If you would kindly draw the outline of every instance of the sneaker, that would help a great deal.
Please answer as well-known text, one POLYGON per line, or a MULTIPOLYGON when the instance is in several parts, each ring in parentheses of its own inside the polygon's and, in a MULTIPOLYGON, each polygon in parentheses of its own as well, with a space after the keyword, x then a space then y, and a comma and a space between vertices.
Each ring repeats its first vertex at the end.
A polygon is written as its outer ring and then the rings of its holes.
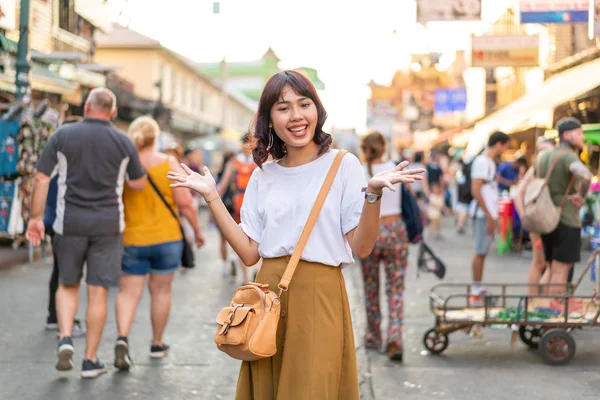
POLYGON ((164 358, 168 353, 170 346, 166 344, 162 344, 164 345, 153 345, 151 346, 150 355, 151 358, 164 358))
POLYGON ((58 322, 48 322, 48 320, 45 324, 45 329, 49 331, 57 331, 58 329, 58 322))
POLYGON ((131 368, 132 362, 130 358, 129 353, 128 339, 125 337, 119 337, 116 342, 115 349, 114 348, 115 353, 115 357, 114 366, 118 369, 122 371, 126 371, 131 368))
POLYGON ((63 337, 59 342, 57 350, 58 360, 55 367, 58 371, 68 371, 73 368, 73 364, 72 357, 74 353, 74 347, 72 337, 63 337))
POLYGON ((82 364, 82 368, 81 377, 84 378, 96 378, 102 374, 107 372, 103 363, 98 360, 95 362, 91 360, 83 360, 82 364))
POLYGON ((471 307, 484 307, 485 305, 485 296, 479 296, 471 295, 469 298, 469 302, 471 307))
MULTIPOLYGON (((86 335, 87 331, 86 329, 79 320, 74 320, 72 329, 72 333, 71 337, 81 337, 86 335)), ((57 337, 60 337, 60 332, 57 332, 57 337)), ((57 329, 58 331, 58 326, 57 329)))
POLYGON ((386 353, 389 359, 392 361, 402 362, 403 360, 403 352, 401 348, 396 344, 395 343, 391 343, 387 345, 386 349, 386 353))

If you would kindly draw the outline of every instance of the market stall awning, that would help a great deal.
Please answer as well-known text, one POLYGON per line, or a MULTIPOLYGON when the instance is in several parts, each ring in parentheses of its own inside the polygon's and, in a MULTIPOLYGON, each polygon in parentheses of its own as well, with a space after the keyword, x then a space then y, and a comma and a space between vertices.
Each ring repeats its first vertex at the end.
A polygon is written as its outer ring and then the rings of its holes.
POLYGON ((508 133, 518 132, 537 127, 544 128, 552 128, 554 109, 560 105, 576 98, 600 86, 600 58, 572 68, 549 78, 538 88, 530 91, 520 98, 476 123, 474 127, 475 133, 474 140, 470 142, 467 150, 467 154, 477 153, 485 143, 489 134, 498 130, 508 133))
MULTIPOLYGON (((65 79, 56 73, 50 70, 44 65, 36 63, 32 63, 31 74, 31 89, 56 94, 68 94, 74 92, 80 85, 65 79)), ((0 89, 8 92, 15 93, 15 71, 14 70, 4 73, 0 73, 0 89)))

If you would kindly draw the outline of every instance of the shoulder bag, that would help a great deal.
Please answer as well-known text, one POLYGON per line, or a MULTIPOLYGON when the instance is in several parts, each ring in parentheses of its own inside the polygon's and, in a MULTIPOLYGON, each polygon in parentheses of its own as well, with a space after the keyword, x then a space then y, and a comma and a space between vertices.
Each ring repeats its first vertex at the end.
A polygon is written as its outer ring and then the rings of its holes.
POLYGON ((288 264, 278 285, 279 293, 271 291, 268 284, 252 282, 238 288, 233 295, 230 305, 222 309, 216 317, 217 327, 215 338, 215 342, 219 350, 238 360, 247 361, 252 361, 273 356, 276 352, 276 335, 280 314, 280 298, 283 292, 287 291, 293 275, 309 237, 333 182, 341 162, 346 152, 340 149, 330 168, 288 264))
POLYGON ((186 240, 185 235, 180 219, 163 196, 159 189, 148 174, 147 177, 148 181, 156 193, 162 201, 167 208, 171 214, 176 220, 178 224, 182 234, 183 246, 184 244, 181 261, 181 266, 185 268, 195 268, 194 252, 191 244, 186 240))

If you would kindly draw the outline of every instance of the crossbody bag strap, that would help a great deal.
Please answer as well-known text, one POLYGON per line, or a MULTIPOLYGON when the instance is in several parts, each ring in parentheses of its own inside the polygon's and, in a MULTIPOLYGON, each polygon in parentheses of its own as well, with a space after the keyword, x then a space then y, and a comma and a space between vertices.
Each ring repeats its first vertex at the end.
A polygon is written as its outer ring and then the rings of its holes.
POLYGON ((167 208, 173 217, 175 218, 182 233, 183 237, 185 237, 182 225, 179 218, 172 208, 163 196, 162 194, 156 185, 153 181, 149 174, 147 174, 147 177, 148 181, 152 187, 155 192, 159 197, 167 208))
POLYGON ((329 192, 340 165, 344 156, 347 152, 344 150, 339 150, 332 164, 326 177, 309 216, 292 255, 278 286, 280 290, 279 296, 283 291, 287 291, 291 280, 306 244, 319 215, 323 205, 329 192))

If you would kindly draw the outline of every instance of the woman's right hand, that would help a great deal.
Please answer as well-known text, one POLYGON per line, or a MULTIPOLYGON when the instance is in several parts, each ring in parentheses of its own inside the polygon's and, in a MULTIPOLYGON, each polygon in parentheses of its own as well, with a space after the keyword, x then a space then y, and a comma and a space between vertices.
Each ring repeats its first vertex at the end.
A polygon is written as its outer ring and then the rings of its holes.
POLYGON ((184 175, 177 172, 171 171, 168 174, 167 178, 174 182, 170 186, 174 188, 181 187, 192 189, 205 197, 216 190, 216 182, 209 170, 208 167, 204 166, 201 171, 203 173, 197 173, 193 171, 183 163, 181 165, 185 173, 184 175))

